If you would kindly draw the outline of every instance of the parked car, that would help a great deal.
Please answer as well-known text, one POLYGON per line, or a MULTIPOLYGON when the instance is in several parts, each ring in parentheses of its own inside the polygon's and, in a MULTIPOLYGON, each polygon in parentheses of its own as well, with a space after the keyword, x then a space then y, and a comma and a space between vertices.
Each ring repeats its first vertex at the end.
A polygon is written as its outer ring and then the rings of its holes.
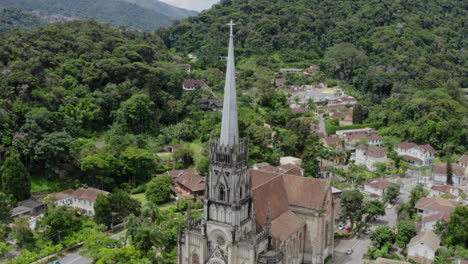
POLYGON ((338 227, 339 230, 341 230, 345 229, 345 224, 340 224, 338 227))
POLYGON ((345 232, 349 233, 350 231, 351 233, 352 228, 350 227, 346 227, 345 230, 345 232))
POLYGON ((367 228, 364 232, 364 234, 368 235, 371 234, 372 230, 368 229, 367 228))
POLYGON ((354 250, 353 252, 353 249, 347 249, 346 251, 346 255, 350 255, 353 254, 354 250))

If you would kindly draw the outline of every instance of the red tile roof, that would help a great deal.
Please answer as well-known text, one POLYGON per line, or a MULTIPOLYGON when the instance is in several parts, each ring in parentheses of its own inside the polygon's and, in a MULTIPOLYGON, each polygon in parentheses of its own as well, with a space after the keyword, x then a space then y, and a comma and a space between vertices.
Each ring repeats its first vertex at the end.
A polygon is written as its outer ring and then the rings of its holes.
POLYGON ((424 152, 429 152, 434 153, 436 152, 433 147, 427 144, 425 145, 419 145, 415 143, 411 142, 403 142, 399 144, 399 148, 405 149, 418 148, 422 150, 424 152))
POLYGON ((303 170, 300 166, 292 164, 286 164, 278 167, 283 173, 296 176, 303 176, 303 170))
POLYGON ((206 185, 206 181, 205 177, 199 176, 201 175, 195 174, 186 173, 176 178, 176 183, 185 187, 192 192, 196 192, 205 190, 206 185))
POLYGON ((376 146, 369 146, 366 151, 365 155, 369 156, 370 157, 379 158, 384 157, 386 156, 386 152, 384 148, 376 146))
POLYGON ((457 189, 456 188, 452 186, 446 185, 435 185, 431 187, 432 190, 442 192, 448 194, 452 194, 453 191, 457 189))
POLYGON ((295 113, 306 113, 311 111, 307 108, 303 107, 295 107, 297 108, 293 108, 292 111, 295 113))
POLYGON ((426 197, 422 198, 416 203, 415 208, 422 210, 451 213, 455 210, 455 207, 459 204, 456 202, 452 201, 438 197, 426 197))
POLYGON ((439 212, 441 213, 436 213, 423 218, 422 221, 424 223, 432 222, 435 221, 439 220, 443 220, 447 222, 450 221, 451 217, 451 214, 446 212, 439 212))
POLYGON ((381 178, 377 178, 373 179, 369 179, 366 184, 376 189, 382 189, 382 190, 387 188, 391 183, 391 182, 385 179, 381 178))
POLYGON ((305 223, 304 219, 298 216, 289 210, 288 210, 282 214, 278 217, 272 221, 271 231, 274 238, 278 240, 283 241, 287 240, 292 234, 296 232, 300 229, 305 227, 305 223))
POLYGON ((165 172, 172 177, 174 179, 175 179, 180 176, 186 174, 191 174, 189 175, 197 174, 198 176, 198 172, 195 169, 191 168, 187 169, 177 170, 169 171, 165 172))
POLYGON ((183 85, 185 87, 203 88, 207 87, 207 85, 204 81, 200 80, 196 80, 191 79, 187 80, 184 80, 183 85))
POLYGON ((108 194, 108 192, 93 188, 79 188, 73 193, 73 197, 82 200, 86 200, 90 201, 95 202, 97 196, 101 194, 106 195, 108 194))
POLYGON ((468 155, 466 154, 465 154, 461 156, 459 160, 460 163, 468 164, 468 155))
MULTIPOLYGON (((435 166, 433 171, 435 174, 446 175, 447 173, 447 163, 440 163, 435 166)), ((452 172, 454 176, 461 177, 464 175, 465 169, 461 166, 455 163, 452 163, 452 172)))
POLYGON ((71 197, 72 197, 74 191, 71 189, 67 189, 67 190, 53 194, 52 197, 52 201, 56 202, 57 201, 71 197))

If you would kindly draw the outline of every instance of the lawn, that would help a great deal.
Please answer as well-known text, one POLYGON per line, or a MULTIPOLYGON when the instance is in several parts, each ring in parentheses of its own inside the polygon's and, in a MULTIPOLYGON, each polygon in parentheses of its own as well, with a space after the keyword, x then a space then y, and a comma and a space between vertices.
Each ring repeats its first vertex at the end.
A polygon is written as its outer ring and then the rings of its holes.
MULTIPOLYGON (((144 192, 139 194, 131 195, 131 198, 138 200, 142 205, 143 206, 147 204, 149 202, 146 199, 144 192)), ((174 202, 172 201, 165 203, 158 206, 160 208, 158 209, 164 210, 168 208, 169 207, 174 205, 174 202)))
POLYGON ((62 190, 61 185, 61 183, 57 181, 53 181, 43 178, 41 178, 31 177, 31 191, 32 193, 39 192, 48 192, 50 193, 60 191, 62 190))

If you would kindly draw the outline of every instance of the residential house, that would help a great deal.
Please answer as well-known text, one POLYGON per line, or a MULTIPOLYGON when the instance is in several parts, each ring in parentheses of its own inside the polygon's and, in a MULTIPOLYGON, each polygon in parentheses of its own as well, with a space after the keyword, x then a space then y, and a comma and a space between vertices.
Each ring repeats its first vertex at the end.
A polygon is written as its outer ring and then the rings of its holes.
POLYGON ((415 166, 421 167, 431 165, 434 163, 435 155, 435 151, 433 147, 429 145, 419 145, 415 143, 409 142, 404 142, 399 145, 397 149, 397 153, 402 156, 405 161, 415 166))
POLYGON ((455 209, 458 204, 457 202, 449 200, 439 197, 423 197, 416 203, 415 207, 417 210, 418 215, 425 217, 435 214, 440 213, 447 213, 451 214, 455 209))
POLYGON ((164 150, 171 153, 174 153, 176 150, 184 148, 183 147, 183 146, 179 144, 174 144, 176 145, 170 145, 164 146, 164 150))
MULTIPOLYGON (((442 185, 447 183, 447 163, 439 163, 434 167, 433 172, 432 183, 435 185, 442 185)), ((453 185, 455 186, 459 186, 466 179, 465 176, 465 169, 461 166, 455 163, 451 163, 452 169, 452 177, 453 185)))
POLYGON ((171 188, 174 193, 177 197, 182 197, 188 199, 198 199, 203 200, 205 197, 206 182, 206 178, 199 175, 195 169, 187 169, 183 170, 179 170, 171 171, 166 172, 173 177, 175 184, 171 188))
POLYGON ((391 182, 385 179, 381 178, 376 178, 374 179, 369 179, 365 185, 364 186, 364 191, 367 195, 368 193, 372 200, 377 199, 383 201, 384 197, 384 195, 388 187, 391 183, 391 182))
POLYGON ((303 70, 301 69, 296 69, 290 68, 288 69, 280 69, 279 72, 283 74, 299 73, 303 72, 303 70))
POLYGON ((380 136, 376 134, 372 134, 367 137, 368 143, 370 145, 375 146, 379 146, 383 145, 383 137, 380 136))
POLYGON ((336 103, 339 104, 349 105, 353 105, 357 104, 358 101, 353 97, 351 96, 346 96, 339 98, 336 103))
POLYGON ((183 90, 188 91, 192 91, 198 89, 203 89, 208 87, 208 86, 204 81, 200 80, 187 79, 189 80, 184 80, 183 85, 183 90))
POLYGON ((308 108, 304 107, 294 107, 293 109, 292 107, 292 112, 298 114, 302 114, 310 112, 310 110, 308 108))
POLYGON ((435 256, 436 252, 440 246, 440 239, 431 229, 426 229, 418 234, 412 238, 407 246, 408 250, 408 257, 420 263, 425 264, 429 264, 433 263, 435 256))
POLYGON ((71 206, 73 203, 73 195, 74 191, 71 189, 67 189, 67 190, 53 194, 51 198, 52 201, 58 206, 71 206))
POLYGON ((465 154, 461 156, 459 160, 458 165, 464 168, 465 169, 464 176, 466 178, 468 178, 468 155, 466 154, 465 154))
POLYGON ((13 208, 12 211, 12 218, 24 217, 29 216, 37 216, 41 214, 45 208, 46 206, 44 202, 32 198, 27 200, 26 200, 19 202, 18 201, 17 207, 13 208))
POLYGON ((193 62, 199 61, 198 60, 198 56, 193 54, 188 54, 187 57, 193 62))
POLYGON ((360 146, 356 148, 355 160, 357 161, 355 163, 359 165, 365 165, 369 171, 376 171, 377 169, 376 164, 379 163, 386 163, 388 162, 387 158, 387 154, 384 148, 376 146, 360 146))
POLYGON ((75 190, 73 194, 72 193, 73 200, 72 204, 68 206, 70 206, 75 207, 80 209, 81 213, 84 215, 90 216, 94 216, 94 204, 96 200, 98 195, 108 195, 109 193, 105 191, 93 188, 77 188, 79 189, 75 190))
POLYGON ((189 64, 178 64, 177 67, 182 70, 186 72, 187 73, 191 73, 191 65, 189 64))
POLYGON ((320 66, 316 65, 311 65, 307 70, 307 72, 311 73, 315 73, 319 71, 320 71, 320 66))
POLYGON ((341 138, 337 137, 325 137, 320 139, 324 144, 325 147, 330 148, 337 148, 341 146, 341 138))
POLYGON ((451 199, 454 199, 458 197, 459 195, 459 191, 456 187, 448 185, 433 185, 430 190, 430 195, 440 197, 441 195, 450 196, 451 199))
POLYGON ((340 130, 336 131, 336 135, 343 138, 347 135, 358 134, 366 134, 368 135, 376 133, 376 130, 373 128, 362 128, 360 129, 356 129, 340 130))
POLYGON ((422 218, 420 225, 421 225, 421 231, 429 229, 432 230, 434 230, 435 226, 438 221, 442 220, 446 222, 450 221, 451 215, 450 213, 446 212, 440 212, 422 218))
POLYGON ((277 88, 282 88, 284 87, 286 82, 287 82, 286 79, 275 79, 275 84, 277 88))

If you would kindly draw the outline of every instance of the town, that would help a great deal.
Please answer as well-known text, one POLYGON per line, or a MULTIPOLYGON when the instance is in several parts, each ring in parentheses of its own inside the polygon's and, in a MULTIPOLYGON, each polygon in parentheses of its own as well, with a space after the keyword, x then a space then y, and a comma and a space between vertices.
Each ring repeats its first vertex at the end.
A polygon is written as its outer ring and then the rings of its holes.
POLYGON ((313 4, 303 1, 222 1, 199 13, 163 5, 167 20, 149 20, 151 2, 110 0, 105 12, 94 18, 80 3, 50 6, 54 10, 44 14, 40 0, 32 13, 20 3, 0 3, 0 12, 16 17, 27 16, 26 24, 11 27, 0 20, 0 109, 0 264, 124 264, 201 264, 468 264, 468 185, 467 80, 461 62, 464 52, 460 14, 463 8, 454 0, 444 4, 429 0, 424 8, 414 3, 323 1, 313 4), (122 7, 134 17, 114 16, 125 24, 102 18, 122 7), (60 13, 68 8, 78 8, 78 12, 60 13))

